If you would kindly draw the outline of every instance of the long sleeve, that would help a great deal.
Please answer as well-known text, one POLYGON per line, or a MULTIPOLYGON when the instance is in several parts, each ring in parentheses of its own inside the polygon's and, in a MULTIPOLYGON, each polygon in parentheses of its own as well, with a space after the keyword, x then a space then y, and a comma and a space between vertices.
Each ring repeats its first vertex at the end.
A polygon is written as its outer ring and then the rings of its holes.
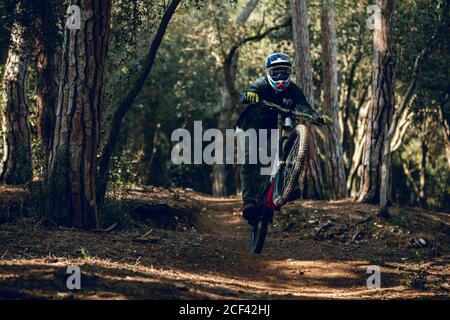
POLYGON ((307 102, 306 98, 301 90, 298 86, 294 85, 293 88, 293 96, 296 107, 300 111, 304 113, 306 113, 313 116, 321 116, 319 115, 321 114, 311 107, 311 105, 307 102))

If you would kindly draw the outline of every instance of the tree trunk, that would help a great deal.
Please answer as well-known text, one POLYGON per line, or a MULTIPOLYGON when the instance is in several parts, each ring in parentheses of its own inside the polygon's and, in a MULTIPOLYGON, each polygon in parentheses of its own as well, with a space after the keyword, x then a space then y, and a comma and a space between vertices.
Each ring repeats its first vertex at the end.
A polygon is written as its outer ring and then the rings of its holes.
POLYGON ((444 107, 441 105, 439 105, 438 110, 438 114, 440 122, 442 126, 443 135, 445 140, 445 150, 447 159, 447 163, 450 171, 450 125, 448 121, 448 117, 447 120, 444 113, 444 107))
POLYGON ((26 42, 24 38, 24 28, 18 24, 14 24, 12 32, 12 39, 11 46, 9 50, 3 80, 3 106, 2 110, 3 118, 3 135, 4 151, 0 174, 0 181, 7 184, 20 185, 32 180, 31 145, 31 141, 30 126, 28 118, 27 83, 27 67, 28 59, 26 49, 26 42))
POLYGON ((56 222, 77 227, 92 228, 98 227, 97 203, 96 198, 96 180, 97 158, 100 127, 100 114, 103 101, 105 60, 108 48, 108 41, 110 28, 111 0, 85 0, 72 2, 79 5, 82 13, 80 30, 65 30, 61 76, 56 113, 56 119, 53 146, 49 159, 50 169, 48 180, 49 190, 49 206, 56 222))
POLYGON ((155 160, 158 150, 158 136, 160 129, 161 125, 157 116, 150 110, 152 106, 158 104, 152 101, 153 102, 148 105, 143 118, 143 127, 147 127, 149 129, 144 130, 144 139, 143 152, 144 156, 142 160, 143 166, 143 171, 144 181, 145 185, 157 185, 156 180, 156 174, 159 169, 155 167, 155 160))
POLYGON ((420 146, 420 155, 419 172, 419 176, 418 195, 419 205, 423 208, 427 208, 427 198, 426 194, 427 180, 427 170, 426 168, 428 152, 428 142, 429 138, 427 136, 428 131, 429 133, 429 128, 431 119, 429 117, 427 110, 424 110, 423 115, 423 119, 420 128, 419 136, 420 146))
POLYGON ((343 152, 343 148, 341 142, 341 131, 339 125, 338 86, 336 42, 336 29, 331 0, 322 0, 321 31, 322 56, 323 62, 324 100, 324 104, 323 111, 334 119, 333 124, 325 129, 326 167, 327 179, 332 199, 344 198, 347 196, 346 181, 343 152))
MULTIPOLYGON (((394 80, 395 60, 392 43, 390 35, 390 24, 393 11, 394 0, 377 0, 377 4, 381 10, 380 16, 376 18, 374 34, 374 59, 372 89, 372 97, 365 129, 366 133, 366 137, 363 154, 363 159, 361 181, 357 202, 380 203, 380 195, 382 175, 388 177, 385 181, 383 188, 390 190, 390 183, 391 169, 390 156, 385 159, 384 146, 386 136, 389 130, 392 119, 394 108, 394 80)), ((390 191, 384 193, 389 197, 390 191)))
MULTIPOLYGON (((222 101, 219 116, 218 127, 225 136, 225 130, 232 127, 231 118, 233 109, 238 104, 238 96, 234 85, 237 63, 236 64, 237 55, 236 51, 230 61, 225 61, 223 67, 225 80, 223 88, 222 101)), ((226 173, 226 164, 213 164, 213 184, 212 189, 214 195, 222 196, 227 194, 226 181, 227 176, 226 173)))
POLYGON ((246 23, 251 14, 254 10, 260 1, 261 0, 249 0, 246 5, 242 10, 238 16, 236 20, 236 24, 240 26, 244 26, 246 23))
MULTIPOLYGON (((390 198, 390 185, 391 173, 390 173, 392 146, 392 139, 394 138, 401 119, 404 115, 406 109, 413 96, 419 76, 420 67, 430 50, 430 47, 425 47, 417 57, 415 63, 412 76, 411 81, 399 107, 395 111, 387 134, 385 138, 383 149, 383 157, 381 181, 380 200, 380 205, 383 209, 387 206, 390 198)), ((401 144, 401 138, 397 143, 397 144, 401 144)))
POLYGON ((367 115, 370 102, 369 100, 365 105, 358 110, 357 124, 356 127, 357 129, 354 135, 354 139, 355 149, 352 155, 351 164, 347 180, 347 188, 352 195, 356 191, 358 179, 358 174, 361 168, 362 163, 362 159, 365 142, 366 137, 365 132, 365 128, 367 120, 367 115))
POLYGON ((49 156, 52 148, 55 119, 55 114, 57 98, 57 91, 58 85, 56 80, 55 53, 55 44, 57 40, 57 32, 55 9, 53 0, 42 0, 35 5, 36 13, 36 25, 35 44, 36 66, 36 89, 37 119, 37 128, 38 136, 44 152, 44 171, 47 171, 49 156))
POLYGON ((427 182, 427 178, 426 167, 428 148, 426 138, 426 132, 422 132, 420 135, 421 147, 421 160, 419 168, 419 201, 421 208, 427 208, 426 188, 427 182))
MULTIPOLYGON (((238 49, 232 51, 232 54, 226 57, 223 64, 224 82, 222 93, 222 100, 220 108, 218 127, 224 134, 226 129, 232 128, 231 117, 232 119, 232 113, 238 102, 238 94, 236 90, 234 82, 236 77, 238 56, 238 49)), ((214 195, 227 195, 226 181, 227 177, 226 170, 226 164, 213 164, 213 184, 212 189, 214 195)), ((241 27, 245 25, 252 12, 253 12, 260 0, 250 0, 242 10, 236 20, 236 25, 241 27)))
POLYGON ((122 121, 130 108, 145 82, 151 70, 159 47, 166 31, 167 27, 181 0, 172 0, 170 4, 167 8, 162 18, 157 31, 152 41, 142 69, 136 81, 130 89, 122 102, 114 113, 106 143, 102 151, 99 163, 98 175, 97 198, 99 203, 103 202, 107 188, 109 168, 111 158, 118 141, 122 121))
MULTIPOLYGON (((382 209, 387 207, 390 198, 391 160, 391 155, 393 148, 398 147, 401 143, 409 122, 407 118, 407 112, 404 114, 414 93, 419 76, 420 71, 423 64, 430 54, 431 50, 435 48, 437 44, 438 35, 441 34, 447 25, 444 22, 439 25, 434 33, 430 38, 429 42, 416 58, 410 83, 400 105, 395 112, 388 132, 386 136, 383 148, 382 173, 381 178, 380 205, 382 209), (400 125, 400 132, 396 133, 399 125, 399 120, 406 120, 403 124, 403 133, 400 125), (392 139, 397 136, 392 147, 392 139)), ((422 138, 422 159, 420 175, 420 185, 424 184, 419 195, 419 199, 422 207, 426 207, 425 187, 426 177, 426 158, 427 150, 426 141, 422 138)), ((448 16, 449 2, 447 1, 442 7, 442 20, 446 21, 448 16)), ((428 119, 424 118, 424 125, 426 128, 427 120, 428 119)))
MULTIPOLYGON (((312 71, 310 53, 310 45, 308 25, 308 17, 306 4, 306 0, 291 0, 291 6, 293 14, 293 41, 295 54, 296 76, 297 83, 302 90, 311 106, 314 106, 314 93, 312 71)), ((303 195, 308 198, 323 199, 323 182, 319 159, 317 151, 315 127, 309 125, 309 129, 311 133, 310 140, 309 156, 302 185, 303 195)))
MULTIPOLYGON (((343 124, 341 141, 344 154, 344 165, 347 172, 349 172, 352 164, 351 161, 355 148, 354 139, 356 128, 352 127, 351 118, 352 113, 357 113, 355 104, 352 100, 352 96, 354 89, 354 84, 356 73, 357 68, 360 63, 362 59, 362 51, 358 51, 355 60, 352 64, 347 78, 346 87, 345 100, 343 101, 342 120, 342 126, 343 124)), ((363 96, 365 96, 364 91, 363 92, 363 96)), ((366 87, 364 90, 367 91, 366 87)))

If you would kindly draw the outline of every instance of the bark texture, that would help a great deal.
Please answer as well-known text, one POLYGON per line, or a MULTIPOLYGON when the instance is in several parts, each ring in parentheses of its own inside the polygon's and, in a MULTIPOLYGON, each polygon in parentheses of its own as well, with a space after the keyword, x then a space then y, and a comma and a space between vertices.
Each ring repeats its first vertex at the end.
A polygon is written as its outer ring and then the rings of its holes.
POLYGON ((96 192, 96 180, 97 158, 100 128, 100 116, 103 99, 105 61, 108 48, 108 41, 110 29, 111 0, 83 0, 71 2, 80 6, 82 14, 81 19, 81 30, 65 30, 61 76, 56 113, 56 118, 53 147, 49 159, 50 166, 49 185, 51 191, 49 195, 50 208, 57 223, 68 224, 76 227, 93 228, 97 227, 98 222, 96 192))
POLYGON ((11 46, 9 50, 3 78, 3 101, 4 103, 2 108, 3 122, 2 126, 3 134, 4 151, 0 174, 0 181, 7 184, 20 185, 32 180, 31 145, 31 136, 30 131, 28 103, 26 94, 27 90, 27 69, 28 59, 26 49, 26 42, 24 38, 25 29, 22 26, 15 24, 12 31, 12 36, 11 46))
MULTIPOLYGON (((313 80, 310 53, 310 43, 308 25, 308 15, 307 11, 306 0, 291 0, 294 50, 295 51, 296 79, 297 83, 302 90, 311 106, 314 106, 314 95, 313 80)), ((309 156, 306 168, 302 185, 302 192, 304 197, 318 199, 323 199, 323 180, 317 148, 315 127, 309 126, 310 134, 310 143, 309 156)))
POLYGON ((357 199, 358 202, 379 203, 380 199, 381 179, 383 174, 389 177, 385 180, 386 186, 386 190, 390 190, 390 167, 391 169, 390 157, 385 159, 384 146, 386 137, 388 133, 392 120, 394 108, 394 81, 395 59, 392 41, 390 34, 391 17, 393 12, 394 0, 377 0, 377 4, 381 10, 380 16, 375 19, 374 42, 373 81, 372 82, 372 97, 368 112, 368 116, 365 129, 366 136, 363 154, 361 178, 361 182, 357 199), (385 170, 384 174, 381 170, 385 170))
MULTIPOLYGON (((219 115, 218 127, 225 135, 225 130, 233 127, 231 120, 233 110, 236 106, 238 102, 238 95, 234 84, 236 73, 238 52, 236 52, 231 58, 231 60, 226 59, 223 66, 225 82, 222 90, 222 98, 219 115)), ((213 184, 212 189, 214 195, 227 195, 226 180, 227 177, 226 172, 226 164, 213 164, 213 184)))
POLYGON ((427 208, 427 198, 426 194, 427 180, 427 175, 426 166, 427 162, 428 150, 427 136, 426 136, 428 128, 428 120, 429 119, 425 118, 422 127, 420 134, 419 134, 421 146, 421 159, 419 169, 419 203, 422 208, 427 208))
POLYGON ((55 6, 54 0, 43 0, 35 5, 36 15, 35 30, 36 90, 36 101, 38 114, 37 121, 37 130, 39 139, 43 147, 44 155, 44 168, 47 169, 49 157, 53 143, 53 137, 55 121, 55 114, 58 90, 55 61, 57 33, 55 6))
POLYGON ((443 105, 439 105, 438 111, 439 119, 440 123, 441 123, 443 135, 445 140, 445 150, 447 159, 447 163, 450 171, 450 128, 449 119, 445 117, 443 105))
POLYGON ((323 73, 324 104, 323 109, 324 113, 329 115, 334 121, 332 125, 325 128, 326 167, 326 171, 328 186, 330 190, 330 194, 333 199, 343 198, 347 196, 345 168, 344 163, 343 148, 341 142, 341 131, 339 125, 338 86, 337 54, 336 45, 336 29, 331 0, 322 0, 321 17, 321 39, 322 51, 323 73))

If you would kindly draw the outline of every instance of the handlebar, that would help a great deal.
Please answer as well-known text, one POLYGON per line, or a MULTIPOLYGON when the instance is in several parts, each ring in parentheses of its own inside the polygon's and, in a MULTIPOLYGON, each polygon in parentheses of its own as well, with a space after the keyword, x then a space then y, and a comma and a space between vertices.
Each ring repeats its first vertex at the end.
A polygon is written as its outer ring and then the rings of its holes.
POLYGON ((291 114, 292 114, 297 117, 303 117, 311 120, 315 120, 315 117, 311 115, 301 112, 295 109, 294 110, 288 109, 271 102, 264 100, 262 100, 262 103, 270 108, 282 113, 291 114))

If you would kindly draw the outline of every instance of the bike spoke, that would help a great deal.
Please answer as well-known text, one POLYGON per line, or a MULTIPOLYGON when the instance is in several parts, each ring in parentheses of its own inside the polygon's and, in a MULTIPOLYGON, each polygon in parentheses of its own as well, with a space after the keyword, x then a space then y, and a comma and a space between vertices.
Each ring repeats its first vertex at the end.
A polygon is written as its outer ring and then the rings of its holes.
POLYGON ((294 142, 293 147, 290 151, 287 157, 284 167, 282 171, 282 184, 281 186, 282 190, 279 190, 281 195, 282 194, 283 194, 290 181, 295 165, 296 159, 298 153, 299 147, 299 138, 298 135, 296 139, 294 142))
MULTIPOLYGON (((295 166, 295 162, 297 155, 299 147, 298 141, 298 137, 295 142, 294 147, 289 154, 287 162, 288 162, 286 175, 287 179, 290 179, 295 166)), ((286 183, 287 185, 288 181, 286 181, 286 183)))

